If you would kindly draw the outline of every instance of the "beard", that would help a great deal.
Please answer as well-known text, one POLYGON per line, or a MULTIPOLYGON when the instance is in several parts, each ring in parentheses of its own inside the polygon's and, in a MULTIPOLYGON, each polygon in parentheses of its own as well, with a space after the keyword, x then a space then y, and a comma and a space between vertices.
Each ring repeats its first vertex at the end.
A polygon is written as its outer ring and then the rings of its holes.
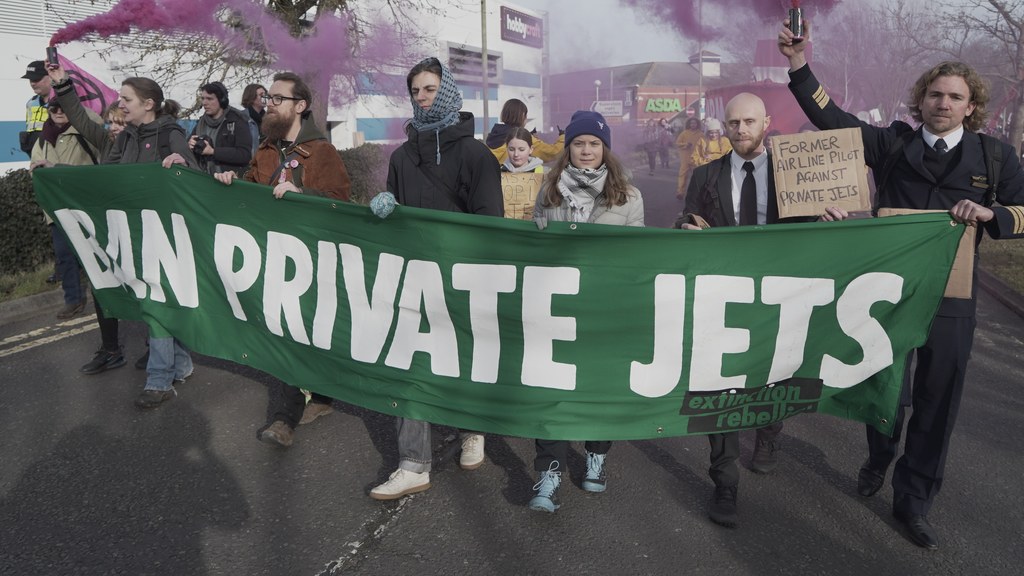
POLYGON ((286 117, 278 112, 273 113, 267 113, 262 120, 261 127, 265 138, 271 141, 279 141, 286 138, 293 125, 294 120, 294 116, 286 117))

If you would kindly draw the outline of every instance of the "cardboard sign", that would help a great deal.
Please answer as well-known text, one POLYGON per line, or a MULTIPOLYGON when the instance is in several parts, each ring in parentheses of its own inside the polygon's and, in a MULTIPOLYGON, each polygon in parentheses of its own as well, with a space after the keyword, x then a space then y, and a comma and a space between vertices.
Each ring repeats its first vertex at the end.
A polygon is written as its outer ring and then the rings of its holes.
MULTIPOLYGON (((953 265, 944 294, 945 298, 955 298, 968 299, 972 298, 975 243, 977 226, 968 226, 961 238, 953 265)), ((880 208, 877 216, 882 217, 921 213, 948 212, 940 210, 922 210, 887 208, 880 208)))
POLYGON ((844 129, 776 136, 770 139, 773 153, 774 173, 780 218, 799 216, 814 216, 824 214, 827 207, 838 207, 851 212, 870 210, 870 193, 864 161, 863 143, 860 130, 856 128, 844 129))
POLYGON ((532 220, 535 201, 545 174, 535 172, 517 173, 502 172, 502 184, 504 200, 505 217, 513 219, 532 220))

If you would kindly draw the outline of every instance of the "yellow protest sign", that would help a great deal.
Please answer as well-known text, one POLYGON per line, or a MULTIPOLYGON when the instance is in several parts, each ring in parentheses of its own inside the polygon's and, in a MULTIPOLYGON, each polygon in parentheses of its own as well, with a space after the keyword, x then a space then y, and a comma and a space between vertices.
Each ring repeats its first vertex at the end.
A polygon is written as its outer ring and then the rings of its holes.
POLYGON ((535 172, 517 173, 502 172, 502 183, 504 199, 505 217, 513 219, 532 220, 534 204, 545 174, 535 172))

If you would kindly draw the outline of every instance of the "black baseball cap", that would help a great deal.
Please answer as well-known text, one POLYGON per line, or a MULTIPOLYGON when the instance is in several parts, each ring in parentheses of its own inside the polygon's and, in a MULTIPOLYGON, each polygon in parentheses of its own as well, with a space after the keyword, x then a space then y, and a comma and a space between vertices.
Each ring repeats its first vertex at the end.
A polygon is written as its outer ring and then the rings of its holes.
POLYGON ((21 78, 33 81, 38 81, 47 76, 48 76, 44 61, 40 60, 31 62, 26 68, 26 72, 21 78))

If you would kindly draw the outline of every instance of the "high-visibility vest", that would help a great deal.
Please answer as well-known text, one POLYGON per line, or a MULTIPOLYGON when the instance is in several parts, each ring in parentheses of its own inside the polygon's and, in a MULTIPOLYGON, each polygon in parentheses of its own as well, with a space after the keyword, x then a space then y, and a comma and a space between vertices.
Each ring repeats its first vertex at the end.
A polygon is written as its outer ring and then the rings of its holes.
POLYGON ((40 96, 37 95, 28 101, 26 105, 26 131, 29 132, 41 131, 44 123, 48 118, 48 109, 46 104, 42 101, 40 96))

